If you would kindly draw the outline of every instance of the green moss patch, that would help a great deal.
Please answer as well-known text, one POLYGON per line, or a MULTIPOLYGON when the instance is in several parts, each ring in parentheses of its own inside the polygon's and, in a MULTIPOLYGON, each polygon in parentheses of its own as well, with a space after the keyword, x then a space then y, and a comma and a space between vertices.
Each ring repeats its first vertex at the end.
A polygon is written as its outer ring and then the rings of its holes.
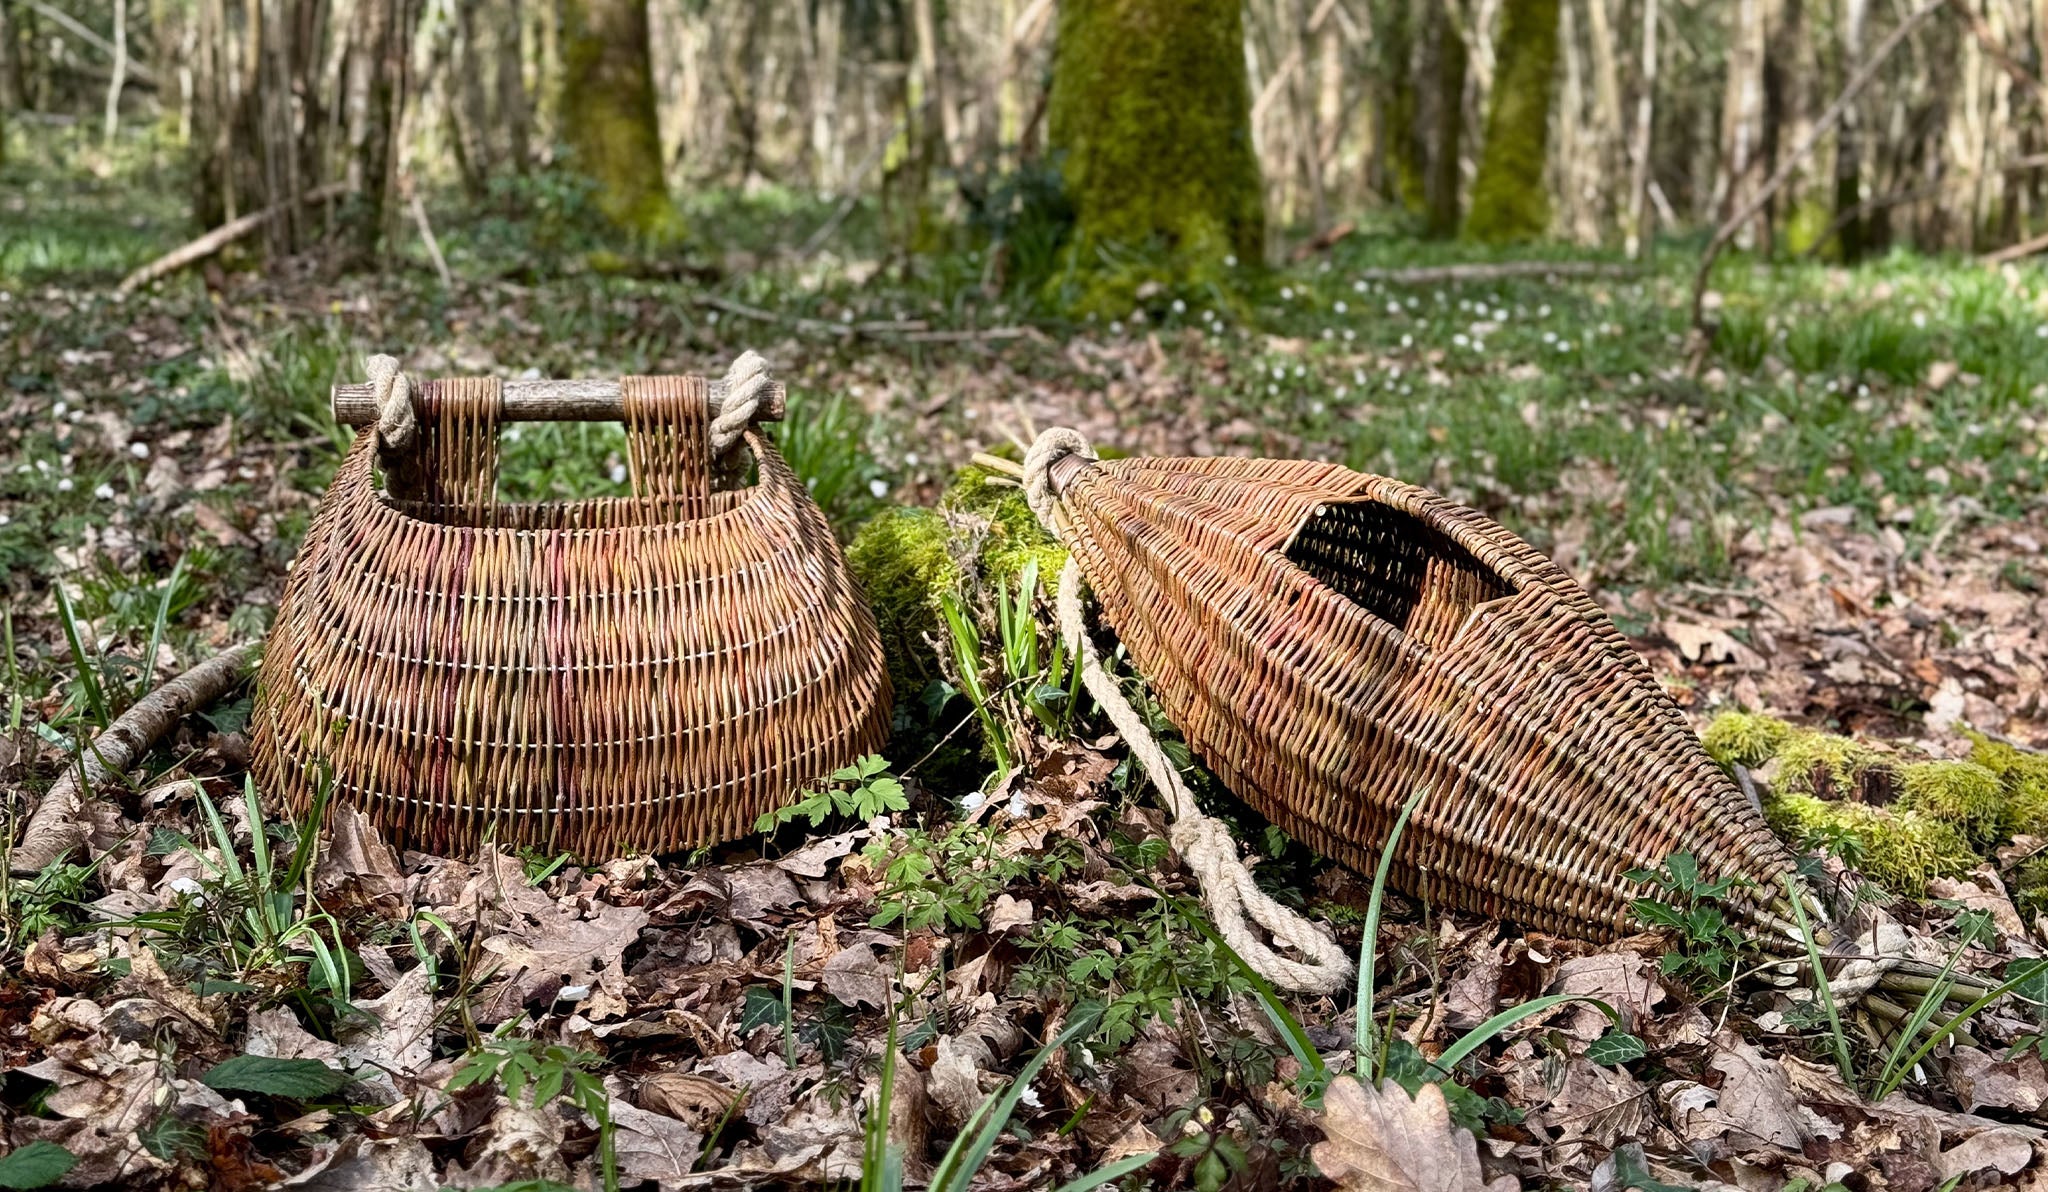
POLYGON ((1774 756, 1798 731, 1785 721, 1763 714, 1732 711, 1719 714, 1702 734, 1702 744, 1710 756, 1726 769, 1738 764, 1753 769, 1759 768, 1774 756))
POLYGON ((1896 893, 1921 897, 1932 878, 1962 876, 1982 861, 1958 829, 1919 811, 1882 809, 1858 803, 1826 800, 1809 795, 1788 794, 1766 801, 1766 816, 1773 829, 1801 848, 1829 850, 1845 857, 1870 878, 1896 893))

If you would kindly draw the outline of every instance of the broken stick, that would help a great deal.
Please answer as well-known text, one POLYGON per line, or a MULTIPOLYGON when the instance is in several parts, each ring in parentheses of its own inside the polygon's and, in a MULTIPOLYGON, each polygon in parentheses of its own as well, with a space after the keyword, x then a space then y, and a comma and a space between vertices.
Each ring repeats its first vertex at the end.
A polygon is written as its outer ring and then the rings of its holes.
POLYGON ((85 828, 79 815, 86 797, 102 785, 122 775, 183 717, 212 703, 248 675, 260 654, 261 643, 251 642, 232 648, 170 680, 135 703, 100 734, 45 795, 27 822, 21 842, 12 850, 9 869, 16 876, 32 876, 84 844, 85 828))

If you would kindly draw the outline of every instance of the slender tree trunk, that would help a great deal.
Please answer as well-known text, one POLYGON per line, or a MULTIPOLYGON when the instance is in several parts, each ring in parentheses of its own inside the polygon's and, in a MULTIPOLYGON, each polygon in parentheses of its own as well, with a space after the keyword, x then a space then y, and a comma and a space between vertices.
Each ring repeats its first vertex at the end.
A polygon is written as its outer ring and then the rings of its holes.
POLYGON ((127 0, 113 0, 112 29, 112 62, 106 96, 103 129, 103 145, 110 150, 119 134, 119 106, 129 64, 127 28, 127 0))
MULTIPOLYGON (((1259 166, 1253 148, 1240 0, 1061 0, 1049 111, 1051 143, 1064 153, 1063 176, 1077 215, 1072 259, 1078 264, 1093 262, 1102 245, 1164 248, 1181 280, 1222 280, 1226 256, 1251 266, 1263 252, 1264 216, 1259 166)), ((1126 314, 1136 285, 1105 282, 1082 299, 1082 306, 1126 314)))
POLYGON ((1560 0, 1506 0, 1484 148, 1465 233, 1473 239, 1495 243, 1540 238, 1549 228, 1549 205, 1544 180, 1552 91, 1556 68, 1560 0))
POLYGON ((373 261, 395 214, 399 124, 403 113, 409 73, 410 41, 414 15, 411 0, 356 0, 346 84, 346 167, 343 175, 353 197, 344 218, 344 249, 354 265, 373 261))
POLYGON ((1631 175, 1627 205, 1625 252, 1630 259, 1641 259, 1650 243, 1650 230, 1647 218, 1648 193, 1651 174, 1651 154, 1658 67, 1659 0, 1644 0, 1640 91, 1637 102, 1631 158, 1631 175))
POLYGON ((1418 87, 1415 128, 1422 165, 1422 205, 1429 236, 1446 237, 1456 234, 1459 222, 1459 158, 1464 121, 1462 107, 1469 53, 1467 42, 1446 6, 1450 0, 1426 0, 1416 52, 1418 87))
MULTIPOLYGON (((1715 207, 1721 215, 1743 208, 1768 172, 1768 165, 1763 153, 1764 117, 1763 78, 1765 66, 1766 0, 1733 0, 1728 9, 1730 22, 1726 93, 1723 106, 1722 171, 1716 188, 1720 193, 1715 207)), ((1736 243, 1739 247, 1768 248, 1768 227, 1761 210, 1755 220, 1738 231, 1736 243)))
POLYGON ((521 0, 506 0, 506 10, 498 29, 493 66, 498 115, 503 130, 505 159, 515 173, 523 175, 530 169, 530 127, 532 116, 523 76, 522 35, 525 23, 521 0))
POLYGON ((573 153, 572 167, 597 183, 599 209, 620 228, 639 234, 660 236, 676 231, 666 189, 650 65, 647 0, 561 0, 562 74, 559 102, 563 138, 573 153))

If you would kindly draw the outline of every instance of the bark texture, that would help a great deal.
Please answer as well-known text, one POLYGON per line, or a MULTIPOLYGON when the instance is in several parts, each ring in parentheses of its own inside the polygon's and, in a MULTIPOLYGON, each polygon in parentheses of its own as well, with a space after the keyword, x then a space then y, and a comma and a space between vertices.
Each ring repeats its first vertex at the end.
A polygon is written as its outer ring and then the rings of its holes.
POLYGON ((1104 259, 1136 260, 1162 252, 1171 281, 1197 283, 1219 277, 1229 255, 1248 265, 1261 257, 1264 235, 1262 187, 1252 140, 1241 9, 1238 0, 1062 0, 1048 116, 1051 140, 1077 220, 1069 260, 1076 270, 1097 276, 1083 287, 1078 306, 1111 314, 1126 313, 1143 268, 1109 268, 1104 259))
POLYGON ((558 108, 574 168, 597 183, 597 202, 604 215, 622 229, 647 236, 665 236, 677 230, 665 183, 649 53, 649 26, 646 0, 561 0, 562 67, 558 108))
POLYGON ((1557 61, 1560 0, 1507 0, 1503 10, 1499 54, 1485 139, 1466 227, 1467 237, 1492 244, 1541 238, 1550 225, 1550 208, 1544 178, 1552 93, 1557 61))

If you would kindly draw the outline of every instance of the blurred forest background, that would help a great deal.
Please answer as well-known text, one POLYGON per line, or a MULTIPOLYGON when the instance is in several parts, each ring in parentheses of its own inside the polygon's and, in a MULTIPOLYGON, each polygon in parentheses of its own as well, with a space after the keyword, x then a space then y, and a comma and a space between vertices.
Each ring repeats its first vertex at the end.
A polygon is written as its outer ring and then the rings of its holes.
POLYGON ((0 8, 0 105, 17 126, 72 128, 75 152, 140 127, 200 229, 278 207, 260 241, 275 256, 319 246, 358 264, 401 230, 414 197, 456 191, 475 204, 533 202, 544 178, 582 177, 607 218, 658 245, 691 232, 672 199, 705 192, 776 193, 877 205, 894 252, 920 254, 975 238, 999 244, 985 280, 995 289, 1046 276, 1052 251, 1099 220, 1117 246, 1248 251, 1272 260, 1340 233, 1365 212, 1402 213, 1420 233, 1492 242, 1541 238, 1636 249, 1652 234, 1712 227, 1741 211, 1781 171, 1782 184, 1733 234, 1739 247, 1852 262, 1895 246, 1979 253, 2018 248, 2040 229, 2047 159, 2041 65, 2048 33, 2040 7, 2015 0, 1723 0, 1198 0, 825 0, 764 4, 686 0, 11 0, 0 8), (1095 162, 1196 184, 1140 222, 1115 209, 1162 180, 1088 175, 1095 162), (1220 220, 1228 245, 1187 244, 1187 218, 1220 220))

